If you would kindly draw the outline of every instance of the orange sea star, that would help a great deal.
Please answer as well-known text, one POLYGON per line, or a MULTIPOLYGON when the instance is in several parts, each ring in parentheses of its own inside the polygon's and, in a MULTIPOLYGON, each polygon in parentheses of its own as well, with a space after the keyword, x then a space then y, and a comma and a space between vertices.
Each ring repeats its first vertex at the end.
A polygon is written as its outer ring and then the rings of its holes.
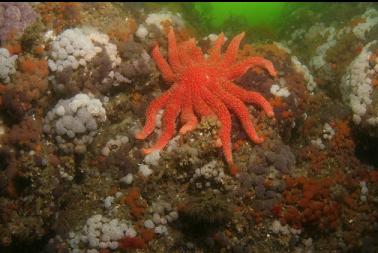
MULTIPOLYGON (((172 27, 168 34, 168 63, 161 54, 158 45, 153 48, 152 56, 162 74, 163 79, 167 82, 172 83, 170 89, 151 102, 146 111, 146 120, 144 128, 134 136, 138 139, 144 139, 152 133, 155 127, 155 118, 160 109, 165 109, 162 119, 163 125, 163 131, 155 144, 150 148, 143 150, 145 154, 164 148, 175 133, 175 125, 176 119, 180 114, 180 119, 183 124, 178 133, 183 134, 194 129, 198 123, 197 117, 216 116, 221 124, 219 135, 227 163, 234 169, 231 148, 231 119, 229 108, 237 115, 249 138, 256 143, 263 143, 263 138, 258 136, 253 125, 247 108, 243 103, 252 103, 261 107, 270 118, 274 115, 271 105, 260 93, 246 90, 236 85, 231 81, 244 74, 251 67, 258 66, 267 70, 271 76, 276 76, 276 72, 272 63, 261 57, 250 57, 240 62, 235 62, 240 43, 245 34, 241 33, 232 39, 225 53, 221 55, 221 48, 224 42, 224 33, 220 34, 209 52, 208 56, 204 55, 201 49, 196 46, 195 39, 190 39, 177 45, 172 27)), ((233 169, 231 173, 237 173, 233 169)))

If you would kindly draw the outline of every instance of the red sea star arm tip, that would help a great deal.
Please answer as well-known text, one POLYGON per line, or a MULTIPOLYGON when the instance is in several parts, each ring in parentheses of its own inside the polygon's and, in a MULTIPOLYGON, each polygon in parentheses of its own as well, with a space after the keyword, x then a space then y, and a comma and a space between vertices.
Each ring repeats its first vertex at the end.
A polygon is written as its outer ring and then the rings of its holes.
POLYGON ((224 55, 224 63, 228 65, 228 64, 232 64, 235 62, 238 50, 242 39, 244 38, 245 34, 243 31, 242 33, 241 33, 233 38, 230 43, 224 55))
POLYGON ((257 66, 262 68, 268 71, 268 72, 272 77, 276 77, 277 73, 271 61, 268 60, 261 57, 250 57, 232 66, 228 71, 227 75, 228 79, 232 80, 242 75, 250 68, 257 66))
POLYGON ((154 151, 156 151, 150 148, 143 148, 142 151, 143 154, 145 155, 149 154, 154 151))
POLYGON ((154 60, 157 66, 161 72, 164 79, 169 82, 173 82, 174 80, 174 74, 171 68, 167 62, 163 57, 160 52, 159 47, 157 44, 153 49, 151 53, 152 57, 154 60))
POLYGON ((145 149, 144 152, 151 152, 155 150, 160 150, 164 148, 168 143, 171 138, 173 137, 175 130, 175 125, 176 119, 179 113, 180 113, 182 100, 182 87, 180 87, 171 99, 171 100, 166 107, 162 118, 163 128, 162 134, 158 137, 158 139, 153 146, 149 149, 145 149))
POLYGON ((218 37, 213 46, 209 51, 209 61, 215 61, 220 59, 221 55, 221 48, 224 42, 224 33, 222 32, 218 37))
POLYGON ((193 109, 192 100, 192 96, 190 87, 185 88, 185 94, 183 97, 181 114, 180 115, 181 120, 184 125, 180 128, 179 132, 182 136, 186 133, 195 129, 198 123, 197 118, 194 113, 193 109))
POLYGON ((230 174, 233 176, 236 176, 238 174, 239 170, 238 168, 234 163, 230 162, 228 165, 230 174))
POLYGON ((142 130, 141 131, 136 133, 135 136, 136 139, 144 139, 151 134, 155 127, 156 122, 155 121, 156 116, 159 110, 163 108, 168 102, 171 97, 175 92, 178 88, 178 86, 177 85, 173 85, 167 92, 163 94, 159 97, 154 99, 149 105, 146 110, 146 121, 144 126, 142 130))
POLYGON ((174 71, 176 72, 180 70, 181 68, 181 64, 179 58, 175 34, 172 27, 171 26, 168 35, 168 56, 169 62, 173 70, 174 71))

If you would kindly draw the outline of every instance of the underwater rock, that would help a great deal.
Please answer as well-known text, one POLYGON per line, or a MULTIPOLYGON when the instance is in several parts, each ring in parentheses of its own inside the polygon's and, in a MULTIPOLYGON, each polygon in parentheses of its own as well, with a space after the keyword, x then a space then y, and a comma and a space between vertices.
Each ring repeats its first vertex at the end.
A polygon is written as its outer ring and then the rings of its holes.
POLYGON ((0 171, 0 177, 7 180, 5 189, 1 187, 0 195, 0 232, 2 236, 0 243, 0 247, 16 243, 28 245, 40 240, 47 234, 52 223, 53 218, 58 209, 58 205, 59 200, 54 196, 53 192, 60 187, 62 183, 55 166, 47 161, 47 157, 41 154, 30 152, 19 155, 16 160, 14 154, 11 151, 5 171, 0 171))
POLYGON ((232 215, 231 207, 224 198, 219 194, 212 193, 212 190, 208 190, 202 194, 198 196, 192 196, 182 208, 178 210, 179 212, 179 221, 183 222, 189 231, 195 231, 201 233, 205 233, 219 226, 225 225, 226 222, 231 219, 232 215))
MULTIPOLYGON (((195 3, 56 3, 23 4, 41 16, 25 28, 19 27, 2 41, 3 24, 17 19, 16 26, 23 22, 21 5, 14 3, 0 4, 0 172, 0 251, 12 253, 52 252, 56 253, 165 252, 350 252, 375 250, 374 239, 377 233, 378 181, 376 150, 378 136, 377 127, 378 44, 375 40, 378 30, 378 10, 375 3, 334 3, 278 4, 288 9, 274 17, 278 20, 274 28, 264 24, 270 17, 241 3, 229 4, 227 8, 238 8, 249 15, 231 17, 228 23, 216 29, 208 27, 220 14, 205 8, 198 10, 195 3), (165 148, 146 155, 141 150, 152 145, 150 141, 139 141, 134 136, 144 123, 147 105, 172 87, 172 82, 164 82, 158 68, 166 69, 153 61, 151 50, 158 44, 162 59, 166 59, 178 74, 181 70, 172 64, 172 32, 169 44, 167 36, 172 26, 178 42, 178 62, 184 63, 196 56, 191 50, 206 52, 204 59, 212 59, 214 46, 223 38, 230 50, 214 47, 221 55, 234 55, 237 64, 254 55, 269 60, 278 74, 271 76, 259 65, 246 68, 239 77, 229 79, 243 90, 256 92, 267 99, 274 112, 274 119, 269 119, 256 104, 245 108, 245 119, 251 120, 264 142, 258 144, 249 140, 235 110, 230 115, 229 146, 239 173, 230 176, 219 138, 222 125, 216 117, 199 117, 196 129, 184 135, 173 120, 172 135, 165 148), (237 53, 235 34, 245 31, 246 37, 237 53), (259 27, 246 25, 252 11, 258 12, 252 18, 262 21, 259 27), (8 18, 4 19, 4 6, 13 6, 8 18)), ((170 102, 157 111, 151 140, 161 135, 166 127, 165 116, 172 106, 170 102)), ((202 91, 207 76, 190 75, 202 91)))
MULTIPOLYGON (((348 66, 357 55, 361 52, 363 45, 375 39, 376 34, 378 27, 378 10, 372 7, 368 7, 362 14, 347 18, 343 17, 339 24, 320 21, 309 27, 298 28, 291 34, 291 38, 285 43, 309 65, 320 87, 326 91, 331 96, 338 99, 341 97, 338 85, 345 73, 348 66), (300 45, 306 45, 304 48, 300 45)), ((304 21, 303 26, 309 25, 304 21)))
POLYGON ((306 104, 309 99, 317 90, 317 86, 310 72, 306 66, 299 61, 297 57, 292 54, 291 50, 280 43, 274 42, 272 43, 262 43, 254 45, 246 44, 241 51, 240 58, 243 59, 251 55, 258 55, 270 60, 277 70, 277 77, 273 79, 269 77, 266 73, 257 68, 250 69, 242 76, 234 82, 249 90, 255 90, 267 97, 274 110, 275 117, 279 126, 279 131, 286 141, 296 134, 294 129, 298 123, 303 120, 303 116, 306 104))

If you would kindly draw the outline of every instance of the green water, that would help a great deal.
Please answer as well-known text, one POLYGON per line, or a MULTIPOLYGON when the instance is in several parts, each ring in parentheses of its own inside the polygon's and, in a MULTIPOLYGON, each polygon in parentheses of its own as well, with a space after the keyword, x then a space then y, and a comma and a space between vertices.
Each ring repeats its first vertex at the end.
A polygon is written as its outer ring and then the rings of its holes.
POLYGON ((287 3, 281 2, 255 2, 251 3, 241 2, 213 2, 209 3, 196 3, 195 6, 196 11, 200 13, 208 15, 209 19, 209 26, 214 29, 218 29, 227 24, 225 24, 229 19, 236 18, 243 20, 247 24, 253 26, 272 26, 276 24, 281 19, 285 16, 285 14, 289 9, 287 3))
POLYGON ((154 9, 165 8, 182 13, 186 21, 202 36, 212 33, 217 33, 224 32, 227 34, 235 34, 244 31, 253 41, 264 40, 282 40, 284 36, 288 36, 288 32, 294 28, 306 24, 310 26, 316 23, 330 23, 334 22, 339 23, 344 22, 354 16, 364 13, 364 3, 350 3, 346 4, 340 3, 307 3, 285 2, 210 2, 192 3, 156 3, 154 9))

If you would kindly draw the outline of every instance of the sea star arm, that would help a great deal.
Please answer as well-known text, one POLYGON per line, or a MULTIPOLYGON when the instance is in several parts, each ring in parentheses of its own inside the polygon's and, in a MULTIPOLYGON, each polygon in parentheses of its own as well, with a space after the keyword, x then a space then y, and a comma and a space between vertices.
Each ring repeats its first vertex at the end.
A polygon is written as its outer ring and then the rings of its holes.
POLYGON ((226 106, 232 109, 238 117, 243 126, 244 129, 248 136, 253 142, 257 143, 261 143, 265 140, 263 138, 258 136, 252 123, 247 107, 237 98, 221 89, 217 88, 219 89, 215 89, 215 93, 219 98, 221 100, 225 102, 226 106))
POLYGON ((221 48, 224 42, 224 35, 222 32, 218 37, 213 46, 209 51, 209 61, 218 61, 221 57, 221 48))
POLYGON ((211 106, 215 113, 221 123, 221 127, 219 131, 219 135, 222 143, 222 146, 225 157, 228 164, 232 164, 233 163, 231 147, 231 117, 229 112, 227 108, 219 98, 211 93, 207 88, 201 86, 201 95, 207 104, 211 105, 211 106))
POLYGON ((194 64, 198 64, 198 63, 194 57, 194 50, 196 47, 195 41, 194 39, 190 39, 190 40, 183 42, 180 47, 180 60, 186 67, 190 66, 194 64))
POLYGON ((170 101, 165 108, 162 120, 163 126, 163 131, 156 142, 151 148, 143 149, 143 154, 148 154, 156 150, 160 150, 162 149, 168 144, 169 140, 173 137, 175 130, 176 123, 176 119, 179 113, 181 108, 182 94, 181 90, 179 89, 175 96, 172 96, 170 101))
POLYGON ((151 134, 155 127, 156 122, 155 121, 156 116, 159 110, 163 108, 168 102, 172 96, 172 95, 177 89, 177 85, 173 85, 170 90, 169 90, 163 94, 159 97, 155 99, 151 102, 146 110, 146 121, 144 126, 142 130, 139 132, 135 134, 135 138, 140 139, 144 139, 151 134))
POLYGON ((157 66, 161 72, 164 79, 169 82, 173 82, 174 80, 174 74, 171 68, 167 62, 163 57, 160 52, 159 47, 157 44, 153 49, 151 53, 152 57, 154 60, 157 66))
POLYGON ((228 92, 234 96, 245 102, 255 104, 261 107, 269 117, 273 117, 274 115, 273 109, 270 103, 259 93, 246 90, 238 86, 232 82, 224 82, 222 86, 225 91, 228 92))
POLYGON ((205 60, 205 58, 201 49, 197 47, 196 42, 197 41, 193 40, 189 42, 191 43, 190 44, 193 49, 192 50, 192 54, 193 54, 192 56, 195 62, 200 63, 204 62, 205 60))
POLYGON ((250 68, 256 66, 263 68, 267 70, 271 76, 275 77, 277 74, 275 69, 273 65, 270 61, 265 59, 261 57, 250 57, 230 67, 227 74, 226 73, 227 79, 232 80, 242 75, 250 68))
POLYGON ((168 58, 170 65, 172 68, 174 72, 176 72, 180 71, 181 67, 181 64, 179 58, 177 46, 176 41, 175 34, 172 27, 171 26, 168 35, 168 58))
POLYGON ((192 100, 192 96, 191 92, 190 87, 186 87, 185 95, 183 96, 182 109, 180 116, 181 120, 184 125, 180 128, 179 133, 182 135, 186 133, 195 129, 198 123, 197 118, 194 113, 193 109, 192 100))
POLYGON ((215 116, 214 112, 213 111, 206 103, 202 97, 200 90, 198 87, 192 87, 192 103, 195 113, 197 113, 200 117, 204 117, 215 116))
POLYGON ((236 59, 237 54, 239 47, 241 41, 245 35, 245 33, 243 32, 233 38, 230 43, 224 55, 224 62, 226 65, 226 66, 234 63, 236 59))

